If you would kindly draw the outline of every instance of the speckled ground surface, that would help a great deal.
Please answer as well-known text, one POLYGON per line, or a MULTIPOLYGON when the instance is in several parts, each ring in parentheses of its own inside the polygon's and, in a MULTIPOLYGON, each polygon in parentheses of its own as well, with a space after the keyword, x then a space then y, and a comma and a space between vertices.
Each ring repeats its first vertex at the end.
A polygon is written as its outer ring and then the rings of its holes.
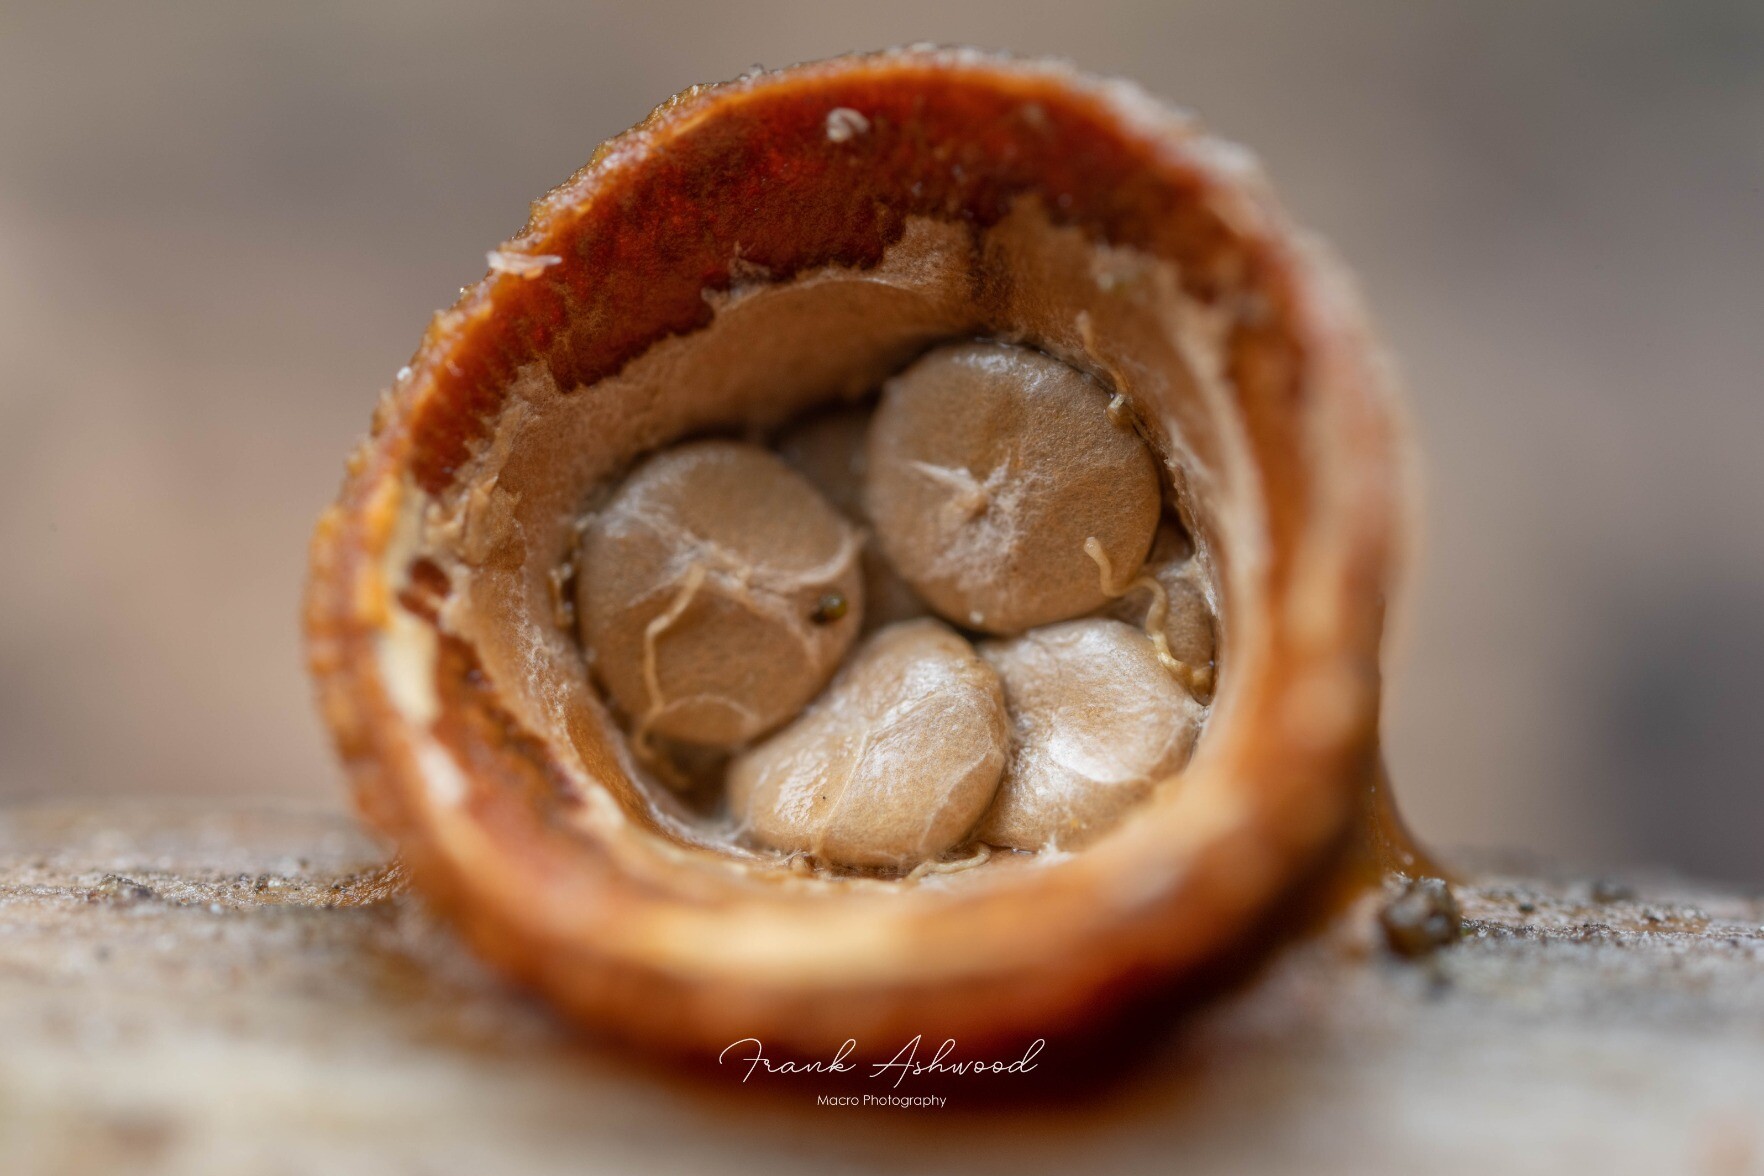
MULTIPOLYGON (((898 1169, 961 1172, 1160 1170, 1194 1172, 1764 1172, 1764 904, 1661 880, 1593 883, 1495 877, 1456 887, 1465 931, 1461 942, 1411 961, 1386 950, 1373 897, 1159 1040, 1146 1058, 1062 1100, 1017 1105, 946 1089, 947 1106, 930 1109, 816 1106, 829 1087, 815 1077, 744 1086, 733 1070, 683 1078, 591 1046, 477 967, 403 892, 380 851, 342 818, 320 812, 113 810, 0 810, 0 1172, 403 1173, 600 1171, 817 1173, 898 1169)), ((1051 1050, 1038 1063, 1057 1071, 1063 1059, 1051 1050)))

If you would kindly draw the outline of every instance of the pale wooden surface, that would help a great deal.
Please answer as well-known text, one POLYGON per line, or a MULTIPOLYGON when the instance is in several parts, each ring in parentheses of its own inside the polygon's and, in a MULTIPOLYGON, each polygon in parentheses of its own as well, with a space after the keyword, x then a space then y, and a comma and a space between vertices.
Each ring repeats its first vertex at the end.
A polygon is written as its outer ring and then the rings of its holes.
POLYGON ((758 1090, 717 1071, 689 1080, 595 1049, 481 971, 381 870, 382 854, 340 816, 316 813, 159 811, 0 810, 0 1172, 528 1173, 570 1171, 830 1173, 869 1170, 1283 1172, 1754 1172, 1764 1166, 1764 904, 1655 883, 1601 903, 1585 884, 1489 882, 1459 891, 1471 932, 1464 942, 1419 962, 1398 961, 1379 946, 1371 901, 1283 957, 1249 987, 1204 1009, 1155 1046, 1151 1059, 1089 1097, 1001 1106, 953 1094, 946 1110, 817 1109, 814 1078, 758 1090))

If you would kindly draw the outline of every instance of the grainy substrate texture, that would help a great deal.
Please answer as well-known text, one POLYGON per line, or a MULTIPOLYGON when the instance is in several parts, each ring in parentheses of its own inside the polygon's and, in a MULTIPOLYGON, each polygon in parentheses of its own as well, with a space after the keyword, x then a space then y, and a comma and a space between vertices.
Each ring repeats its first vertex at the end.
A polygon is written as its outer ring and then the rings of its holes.
MULTIPOLYGON (((1621 885, 1492 878, 1458 888, 1466 937, 1414 963, 1383 950, 1371 898, 1320 935, 1290 949, 1251 983, 1182 1022, 1144 1058, 1091 1093, 1015 1106, 940 1086, 950 1103, 934 1111, 816 1106, 829 1087, 815 1077, 743 1087, 736 1072, 685 1078, 587 1044, 476 966, 404 893, 380 851, 340 817, 320 813, 0 810, 0 1172, 373 1173, 691 1171, 833 1174, 861 1170, 992 1172, 1145 1170, 1292 1173, 1754 1172, 1764 1165, 1764 904, 1657 880, 1621 885)), ((913 1095, 911 1080, 861 1083, 864 1093, 913 1095)), ((1039 1064, 1057 1071, 1063 1058, 1051 1049, 1039 1064)))

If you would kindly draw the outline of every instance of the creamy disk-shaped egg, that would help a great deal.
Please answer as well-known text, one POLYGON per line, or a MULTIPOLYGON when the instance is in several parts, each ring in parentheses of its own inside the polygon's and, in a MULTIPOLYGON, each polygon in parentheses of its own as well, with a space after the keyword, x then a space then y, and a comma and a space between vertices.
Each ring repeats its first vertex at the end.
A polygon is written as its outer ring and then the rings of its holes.
MULTIPOLYGON (((873 408, 861 406, 848 406, 815 415, 779 434, 774 446, 786 462, 801 473, 847 518, 862 526, 870 526, 863 503, 867 439, 873 408)), ((885 558, 872 537, 866 543, 862 559, 865 586, 864 627, 867 632, 898 621, 925 615, 928 607, 885 558)))
POLYGON ((721 440, 686 443, 656 453, 639 465, 586 524, 580 551, 578 601, 581 632, 596 676, 627 716, 639 741, 651 733, 703 746, 734 747, 753 740, 793 718, 831 677, 860 629, 863 610, 861 534, 800 475, 773 454, 754 445, 721 440))
POLYGON ((1204 703, 1209 697, 1216 652, 1215 622, 1205 591, 1204 574, 1195 556, 1191 540, 1175 523, 1161 523, 1151 552, 1137 580, 1107 609, 1109 615, 1145 630, 1150 635, 1162 635, 1168 653, 1191 672, 1191 684, 1205 687, 1198 693, 1204 703))
POLYGON ((938 613, 959 625, 1005 635, 1094 611, 1109 600, 1086 544, 1093 538, 1117 577, 1134 576, 1151 546, 1161 509, 1160 484, 1153 453, 1122 414, 1109 412, 1111 395, 1091 377, 1041 352, 1011 344, 972 341, 933 350, 886 385, 869 434, 864 502, 882 550, 898 571, 938 613))
POLYGON ((898 623, 867 637, 826 691, 792 724, 734 760, 727 776, 730 810, 752 840, 781 851, 811 854, 822 862, 846 866, 906 869, 934 859, 965 841, 992 800, 1008 755, 1009 732, 999 677, 964 638, 939 621, 922 619, 898 623))
POLYGON ((1110 827, 1160 783, 1185 766, 1198 734, 1204 710, 1162 664, 1152 643, 1141 631, 1114 619, 1090 618, 1037 628, 1017 638, 983 643, 980 653, 1002 678, 1014 739, 1011 758, 992 804, 979 825, 977 836, 989 844, 1027 850, 1074 848, 1110 827))

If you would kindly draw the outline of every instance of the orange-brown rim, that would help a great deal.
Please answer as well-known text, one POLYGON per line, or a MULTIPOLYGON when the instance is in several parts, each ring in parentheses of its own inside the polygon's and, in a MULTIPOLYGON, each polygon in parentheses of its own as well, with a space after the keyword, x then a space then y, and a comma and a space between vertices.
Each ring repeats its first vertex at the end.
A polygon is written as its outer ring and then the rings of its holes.
POLYGON ((799 1052, 924 1034, 997 1044, 1079 1031, 1128 996, 1215 959, 1251 937, 1281 893, 1342 843, 1356 791, 1374 764, 1384 602, 1398 554, 1403 477, 1396 409, 1354 298, 1327 261, 1292 228, 1241 155, 1127 85, 1090 80, 1061 66, 961 51, 916 49, 838 59, 684 92, 602 148, 582 171, 534 205, 529 223, 503 250, 562 257, 539 281, 492 273, 435 318, 314 535, 305 628, 321 705, 368 819, 398 842, 418 889, 488 958, 585 1024, 643 1042, 710 1053, 749 1033, 799 1052), (825 265, 872 266, 913 215, 990 226, 1021 196, 1036 196, 1059 223, 1174 263, 1187 293, 1204 301, 1232 282, 1257 290, 1269 313, 1233 332, 1229 367, 1268 505, 1267 660, 1226 738, 1236 817, 1171 849, 1170 831, 1144 822, 1112 839, 1108 856, 1079 853, 1049 869, 1017 871, 1010 885, 903 895, 890 906, 829 893, 779 892, 760 903, 741 887, 631 876, 593 835, 556 818, 564 774, 541 741, 512 722, 467 650, 444 640, 437 670, 440 716, 421 732, 395 707, 373 651, 399 590, 381 570, 405 492, 447 488, 500 406, 516 366, 542 357, 562 388, 592 385, 660 341, 710 321, 705 289, 729 288, 737 255, 781 280, 825 265), (448 747, 470 784, 464 804, 442 805, 426 785, 419 746, 430 737, 448 747), (836 150, 823 130, 834 107, 861 110, 871 126, 856 150, 836 150), (846 903, 874 933, 833 936, 846 903))

